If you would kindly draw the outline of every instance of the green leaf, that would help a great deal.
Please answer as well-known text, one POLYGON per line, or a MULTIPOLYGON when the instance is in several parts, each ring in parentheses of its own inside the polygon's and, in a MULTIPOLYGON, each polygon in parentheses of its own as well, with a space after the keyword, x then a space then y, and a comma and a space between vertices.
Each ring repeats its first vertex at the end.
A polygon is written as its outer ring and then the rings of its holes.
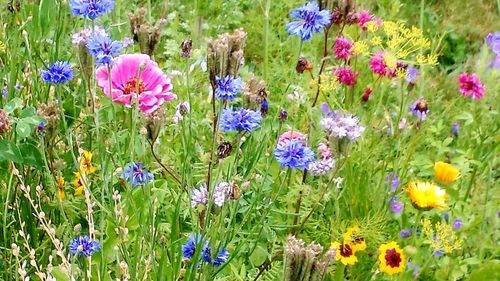
POLYGON ((24 118, 29 117, 36 116, 36 112, 34 107, 26 107, 28 108, 24 108, 19 116, 19 118, 24 118))
POLYGON ((251 263, 255 266, 258 266, 263 264, 268 257, 269 255, 266 249, 260 245, 258 245, 252 253, 249 258, 251 263))
POLYGON ((11 100, 5 105, 4 110, 7 114, 14 112, 14 110, 20 107, 21 107, 22 103, 23 103, 21 99, 17 97, 11 100))
POLYGON ((27 137, 31 134, 31 130, 32 128, 30 124, 24 121, 24 119, 21 119, 17 122, 16 127, 16 132, 18 136, 22 139, 26 138, 27 137))
POLYGON ((0 140, 0 161, 8 160, 12 161, 16 163, 23 163, 23 158, 21 153, 20 153, 19 149, 16 145, 16 144, 9 142, 5 140, 0 140))
POLYGON ((490 261, 490 262, 479 265, 476 269, 472 271, 468 280, 499 280, 500 278, 500 262, 494 261, 490 261))
POLYGON ((23 163, 30 166, 34 167, 38 169, 43 169, 44 164, 42 156, 40 152, 37 147, 36 147, 32 144, 27 143, 19 145, 19 148, 23 157, 23 163))

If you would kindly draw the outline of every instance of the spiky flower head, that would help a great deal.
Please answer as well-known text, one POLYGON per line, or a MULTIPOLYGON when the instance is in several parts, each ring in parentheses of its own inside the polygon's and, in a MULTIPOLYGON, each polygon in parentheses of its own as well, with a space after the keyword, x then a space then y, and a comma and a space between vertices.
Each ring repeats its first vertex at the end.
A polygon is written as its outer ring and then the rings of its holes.
POLYGON ((88 236, 84 235, 86 236, 80 236, 70 241, 69 245, 69 249, 70 253, 74 255, 89 257, 94 253, 100 250, 101 247, 98 241, 92 239, 88 236))
POLYGON ((460 174, 459 170, 451 165, 451 164, 440 161, 436 161, 434 166, 434 170, 435 176, 440 182, 448 184, 452 183, 457 180, 460 174))
POLYGON ((300 37, 302 41, 306 41, 311 39, 314 32, 319 33, 330 24, 331 16, 329 10, 321 10, 316 1, 312 1, 307 3, 302 6, 295 9, 290 13, 290 17, 298 19, 285 25, 288 32, 292 35, 296 35, 300 37))
POLYGON ((93 20, 103 14, 108 13, 112 11, 114 7, 114 0, 70 0, 70 7, 73 14, 78 16, 82 16, 93 20))
POLYGON ((428 181, 410 181, 404 189, 414 207, 418 209, 427 210, 435 208, 443 208, 447 207, 445 202, 446 196, 446 191, 433 183, 428 181))
POLYGON ((55 84, 61 84, 69 81, 73 79, 73 71, 71 65, 66 61, 56 61, 56 62, 49 66, 47 70, 42 70, 42 78, 45 82, 55 84))

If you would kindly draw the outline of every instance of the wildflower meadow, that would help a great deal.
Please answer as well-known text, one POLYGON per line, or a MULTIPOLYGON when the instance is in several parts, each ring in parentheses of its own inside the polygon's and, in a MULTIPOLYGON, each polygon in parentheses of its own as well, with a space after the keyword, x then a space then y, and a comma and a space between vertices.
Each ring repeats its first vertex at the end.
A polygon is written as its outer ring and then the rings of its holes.
POLYGON ((500 115, 500 0, 423 0, 167 0, 1 0, 0 59, 0 280, 98 280, 242 280, 318 281, 323 280, 500 280, 500 115))

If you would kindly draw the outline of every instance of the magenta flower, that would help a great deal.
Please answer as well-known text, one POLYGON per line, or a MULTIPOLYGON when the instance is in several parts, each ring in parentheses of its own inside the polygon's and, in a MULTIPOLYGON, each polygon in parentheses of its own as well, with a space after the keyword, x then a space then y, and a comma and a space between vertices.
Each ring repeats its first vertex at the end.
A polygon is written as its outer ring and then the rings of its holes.
POLYGON ((280 136, 278 140, 278 144, 281 145, 289 141, 294 140, 298 142, 304 142, 308 139, 307 138, 305 135, 298 131, 287 131, 280 136))
POLYGON ((371 57, 369 62, 372 72, 381 76, 385 76, 388 70, 388 69, 384 61, 384 54, 381 52, 379 52, 377 53, 371 57))
POLYGON ((382 20, 371 14, 367 11, 362 11, 358 13, 359 23, 360 26, 362 30, 367 30, 367 28, 366 24, 370 22, 375 22, 380 29, 381 23, 382 25, 382 20))
POLYGON ((335 41, 334 47, 333 50, 336 56, 335 58, 339 60, 342 59, 347 60, 354 54, 351 50, 353 44, 354 43, 344 37, 337 37, 335 41))
POLYGON ((108 66, 102 66, 97 69, 96 76, 98 86, 103 90, 105 94, 115 102, 126 106, 131 107, 132 102, 138 102, 138 108, 144 113, 151 113, 158 109, 163 103, 178 98, 171 91, 173 87, 170 78, 166 76, 158 66, 156 62, 152 61, 148 55, 142 54, 125 54, 117 57, 113 60, 111 72, 111 92, 110 90, 108 66))
POLYGON ((352 86, 356 83, 356 79, 358 74, 353 71, 349 66, 343 66, 345 67, 341 67, 334 69, 334 74, 336 75, 339 82, 348 86, 352 86))
POLYGON ((484 95, 484 94, 485 89, 479 78, 476 74, 472 74, 464 73, 459 76, 458 80, 460 89, 460 92, 465 96, 472 96, 473 99, 481 99, 484 95))

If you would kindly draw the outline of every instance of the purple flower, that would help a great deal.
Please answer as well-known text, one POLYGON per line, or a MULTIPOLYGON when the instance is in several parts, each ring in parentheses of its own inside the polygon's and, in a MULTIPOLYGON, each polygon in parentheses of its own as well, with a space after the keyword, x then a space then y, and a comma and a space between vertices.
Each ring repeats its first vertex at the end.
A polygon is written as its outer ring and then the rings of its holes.
POLYGON ((459 123, 457 122, 455 122, 452 127, 452 133, 454 137, 458 137, 459 131, 459 123))
POLYGON ((103 35, 94 35, 89 41, 86 46, 88 49, 90 54, 94 55, 96 58, 96 62, 100 64, 112 64, 113 56, 117 54, 122 50, 122 44, 118 41, 113 41, 110 37, 103 35))
POLYGON ((89 19, 93 20, 103 14, 108 13, 112 11, 114 7, 114 0, 70 0, 70 6, 71 10, 74 15, 78 15, 89 18, 89 19))
POLYGON ((397 200, 397 196, 395 196, 390 199, 389 200, 390 208, 392 212, 396 215, 400 215, 402 212, 404 208, 404 204, 398 201, 397 200))
POLYGON ((332 158, 323 158, 310 163, 307 169, 312 173, 310 174, 317 176, 321 175, 325 175, 334 168, 335 164, 335 160, 332 158))
POLYGON ((388 184, 390 181, 391 187, 391 192, 394 193, 399 185, 400 185, 400 181, 397 175, 397 173, 389 172, 385 179, 385 183, 388 184))
POLYGON ((412 232, 413 229, 411 228, 407 229, 402 229, 400 233, 400 236, 403 238, 407 238, 411 236, 412 232))
POLYGON ((205 184, 201 184, 199 188, 198 189, 194 188, 192 189, 191 196, 191 208, 195 208, 199 205, 206 205, 208 201, 208 192, 207 188, 205 184))
POLYGON ((434 252, 434 257, 437 258, 442 256, 445 255, 445 252, 440 250, 434 252))
POLYGON ((229 183, 225 182, 221 182, 214 188, 212 196, 215 205, 219 206, 217 207, 222 207, 225 201, 226 197, 226 195, 230 189, 230 187, 229 183))
POLYGON ((123 172, 121 176, 121 178, 132 185, 132 187, 136 187, 138 185, 145 185, 149 182, 153 180, 154 178, 153 174, 144 169, 143 164, 140 162, 131 162, 126 165, 123 172))
POLYGON ((453 222, 452 226, 453 230, 457 231, 461 229, 462 225, 463 225, 461 220, 459 219, 455 219, 453 222))
POLYGON ((213 262, 213 265, 216 267, 221 265, 228 260, 229 256, 229 252, 228 251, 224 246, 217 255, 213 262))
POLYGON ((485 39, 487 44, 495 54, 499 55, 500 53, 500 32, 496 31, 498 32, 490 33, 488 34, 485 39))
POLYGON ((447 213, 446 212, 443 216, 444 219, 447 223, 449 220, 449 214, 447 213))
POLYGON ((195 234, 191 233, 189 237, 187 242, 181 246, 182 255, 184 259, 189 259, 194 256, 196 249, 197 245, 201 243, 203 239, 202 235, 200 234, 195 234))
POLYGON ((215 91, 217 98, 222 99, 233 100, 242 89, 242 82, 241 78, 232 76, 233 75, 228 75, 222 78, 218 77, 216 77, 216 79, 217 87, 215 91))
POLYGON ((48 83, 59 84, 67 82, 73 79, 73 71, 71 65, 66 61, 57 61, 50 66, 49 66, 47 70, 42 70, 42 79, 46 82, 48 83))
POLYGON ((300 7, 295 9, 290 13, 290 17, 294 18, 299 20, 286 24, 286 28, 288 32, 292 35, 298 35, 302 41, 306 41, 312 38, 313 32, 319 33, 327 26, 330 24, 331 16, 328 10, 320 10, 318 5, 315 1, 311 1, 300 7))
POLYGON ((418 99, 410 106, 409 111, 419 118, 421 122, 422 121, 425 120, 429 112, 428 105, 425 99, 422 98, 424 97, 421 97, 418 99))
POLYGON ((86 236, 81 236, 74 239, 70 241, 69 246, 69 251, 74 255, 89 257, 100 249, 100 245, 98 241, 92 239, 88 236, 84 235, 86 236))
POLYGON ((274 152, 274 156, 279 163, 280 163, 282 168, 286 167, 290 167, 292 169, 298 169, 302 170, 307 169, 309 165, 314 159, 314 154, 311 149, 301 142, 294 140, 290 140, 277 145, 274 152))
POLYGON ((407 82, 411 84, 415 82, 415 80, 419 74, 419 72, 417 68, 413 67, 409 67, 407 71, 407 73, 405 79, 407 82))
POLYGON ((93 30, 90 28, 84 29, 80 31, 73 34, 72 37, 72 44, 77 45, 81 43, 85 45, 89 42, 90 38, 94 35, 108 36, 107 32, 101 27, 97 26, 95 26, 93 30))
POLYGON ((232 131, 244 131, 251 132, 259 127, 262 120, 262 117, 260 112, 255 111, 243 108, 237 109, 234 110, 231 106, 222 110, 220 121, 220 127, 223 132, 232 131))
POLYGON ((321 107, 325 117, 319 122, 328 132, 332 136, 340 139, 347 138, 353 141, 360 137, 363 133, 365 129, 363 126, 359 125, 359 118, 348 113, 339 111, 340 110, 331 111, 327 103, 323 103, 321 107))
POLYGON ((123 48, 126 48, 132 45, 133 45, 134 41, 129 37, 125 37, 123 38, 121 43, 122 43, 123 48))

